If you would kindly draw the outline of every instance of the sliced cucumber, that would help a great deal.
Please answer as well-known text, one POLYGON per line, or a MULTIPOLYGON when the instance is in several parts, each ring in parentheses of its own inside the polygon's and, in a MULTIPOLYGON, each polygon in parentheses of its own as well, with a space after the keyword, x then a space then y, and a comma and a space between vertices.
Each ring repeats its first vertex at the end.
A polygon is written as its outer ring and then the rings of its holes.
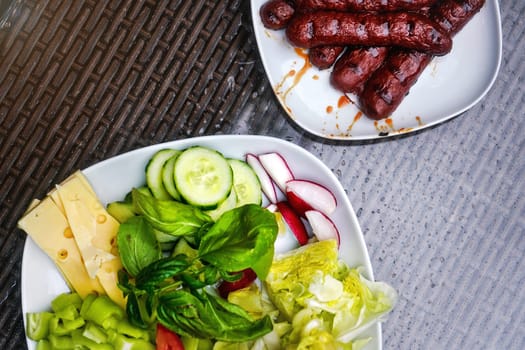
POLYGON ((151 158, 148 163, 146 167, 146 182, 152 193, 155 198, 167 200, 168 199, 172 199, 171 195, 167 191, 163 183, 163 178, 162 174, 164 165, 168 160, 170 158, 175 155, 178 151, 171 149, 163 149, 156 152, 151 158))
POLYGON ((238 202, 236 192, 232 190, 227 198, 217 206, 217 208, 210 210, 205 211, 215 222, 223 213, 236 207, 238 202))
POLYGON ((171 251, 175 245, 179 238, 179 237, 168 234, 158 230, 153 231, 160 246, 162 251, 171 251))
POLYGON ((184 150, 179 156, 175 162, 174 173, 175 185, 182 198, 190 204, 200 207, 210 209, 216 208, 220 203, 226 199, 232 190, 233 178, 232 171, 229 163, 222 154, 217 151, 201 146, 194 146, 184 150))
POLYGON ((172 256, 175 256, 180 254, 184 254, 190 258, 192 259, 197 257, 198 255, 198 251, 190 246, 190 244, 184 238, 180 238, 177 242, 172 252, 172 256))
POLYGON ((258 178, 251 166, 242 160, 234 159, 227 159, 233 172, 233 187, 237 197, 237 202, 236 206, 241 206, 247 204, 256 204, 261 205, 262 201, 262 189, 258 178))
POLYGON ((119 201, 108 203, 107 208, 108 213, 120 223, 122 223, 126 221, 130 218, 136 215, 136 214, 133 208, 133 204, 131 202, 119 201))
POLYGON ((174 168, 175 162, 179 155, 180 155, 181 151, 176 151, 174 155, 169 158, 165 163, 162 170, 162 181, 166 190, 174 200, 180 200, 180 195, 176 188, 174 178, 174 168))

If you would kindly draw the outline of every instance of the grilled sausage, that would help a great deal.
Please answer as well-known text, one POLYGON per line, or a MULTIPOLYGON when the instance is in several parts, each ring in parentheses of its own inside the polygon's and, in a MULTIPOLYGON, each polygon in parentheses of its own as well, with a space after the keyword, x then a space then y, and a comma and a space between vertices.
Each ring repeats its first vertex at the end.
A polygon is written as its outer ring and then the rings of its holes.
POLYGON ((485 2, 484 0, 442 0, 432 8, 429 15, 431 19, 453 36, 458 33, 483 6, 485 2))
POLYGON ((330 67, 334 64, 345 48, 344 46, 336 46, 328 45, 326 46, 321 46, 313 48, 308 51, 310 62, 316 67, 320 69, 326 69, 330 67))
POLYGON ((424 53, 412 50, 392 49, 388 58, 380 68, 374 72, 370 78, 366 83, 360 95, 360 106, 365 115, 373 119, 381 119, 386 117, 392 113, 399 105, 407 93, 409 89, 416 81, 431 60, 432 56, 424 53))
POLYGON ((266 28, 274 30, 279 30, 285 28, 295 12, 295 9, 291 2, 286 0, 269 0, 260 7, 259 13, 263 24, 266 28))
MULTIPOLYGON (((431 55, 413 51, 394 50, 388 57, 384 65, 377 70, 366 83, 364 88, 359 97, 360 107, 367 116, 373 119, 383 119, 392 114, 407 94, 420 75, 432 59, 431 55)), ((453 36, 482 8, 485 0, 443 0, 430 10, 430 17, 438 23, 453 36)))
POLYGON ((323 10, 346 11, 388 11, 411 10, 418 10, 424 7, 428 7, 434 4, 437 0, 384 0, 380 1, 376 0, 295 0, 296 8, 300 11, 316 11, 323 10))
POLYGON ((346 93, 353 93, 357 94, 361 92, 365 83, 368 79, 381 65, 387 56, 388 52, 388 47, 353 47, 348 49, 337 61, 334 66, 330 76, 330 83, 337 89, 346 93))
POLYGON ((416 13, 404 12, 385 13, 381 14, 373 13, 352 13, 344 12, 325 11, 321 12, 299 13, 293 16, 286 28, 286 35, 289 42, 295 46, 305 48, 327 45, 399 46, 438 55, 446 54, 451 50, 452 41, 449 35, 440 27, 427 17, 416 13))

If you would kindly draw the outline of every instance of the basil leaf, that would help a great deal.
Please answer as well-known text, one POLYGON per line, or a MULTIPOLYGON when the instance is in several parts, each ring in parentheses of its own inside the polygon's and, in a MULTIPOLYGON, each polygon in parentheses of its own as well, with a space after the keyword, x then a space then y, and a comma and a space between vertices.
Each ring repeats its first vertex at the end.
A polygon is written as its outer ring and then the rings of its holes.
POLYGON ((176 236, 190 235, 197 234, 203 225, 214 221, 209 216, 198 208, 180 202, 169 200, 160 200, 142 193, 138 189, 133 189, 132 194, 133 206, 138 213, 143 215, 154 228, 163 232, 176 236))
POLYGON ((124 267, 131 276, 135 276, 146 266, 160 258, 162 253, 151 226, 142 216, 136 216, 129 219, 120 225, 117 235, 117 243, 121 260, 124 267))
MULTIPOLYGON (((152 292, 155 288, 160 286, 165 280, 176 276, 185 270, 190 266, 186 256, 181 254, 174 257, 165 257, 153 262, 141 270, 136 277, 136 288, 152 292)), ((171 279, 170 284, 176 283, 171 279)))
POLYGON ((273 258, 274 244, 278 232, 278 228, 274 214, 256 204, 247 204, 224 213, 217 221, 202 237, 198 248, 199 258, 227 272, 237 272, 255 266, 258 271, 254 270, 259 277, 264 279, 269 270, 273 258))
POLYGON ((238 342, 256 339, 270 332, 273 327, 271 320, 268 315, 260 319, 255 319, 239 306, 228 302, 219 297, 210 294, 201 289, 196 291, 179 290, 159 296, 159 305, 157 309, 157 315, 160 322, 165 326, 180 335, 193 337, 217 339, 217 340, 238 342))

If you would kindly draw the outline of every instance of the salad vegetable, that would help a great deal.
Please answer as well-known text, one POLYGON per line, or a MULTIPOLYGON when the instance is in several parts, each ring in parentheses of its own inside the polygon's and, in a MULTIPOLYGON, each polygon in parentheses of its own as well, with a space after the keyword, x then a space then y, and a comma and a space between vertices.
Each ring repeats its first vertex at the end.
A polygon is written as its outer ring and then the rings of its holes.
POLYGON ((270 298, 279 310, 284 319, 292 324, 292 331, 287 335, 286 342, 296 345, 300 348, 320 339, 335 346, 342 346, 356 339, 361 331, 390 311, 396 302, 397 296, 393 288, 384 283, 370 281, 363 277, 359 270, 351 268, 338 259, 337 242, 333 240, 325 240, 306 245, 276 257, 265 282, 270 298))
MULTIPOLYGON (((241 341, 257 338, 271 331, 272 325, 269 317, 254 319, 243 309, 226 301, 208 289, 223 279, 233 281, 239 278, 237 272, 251 267, 262 280, 266 277, 271 265, 273 256, 273 245, 277 235, 278 228, 273 214, 255 204, 247 204, 224 213, 216 222, 210 225, 206 223, 192 236, 192 240, 197 244, 195 256, 183 254, 160 258, 143 267, 138 268, 135 262, 146 260, 140 255, 144 253, 146 259, 151 256, 152 246, 146 246, 144 250, 138 249, 121 250, 121 256, 126 272, 121 272, 120 287, 128 298, 127 312, 132 323, 139 326, 146 327, 158 320, 164 326, 180 335, 208 338, 230 341, 241 341), (131 259, 126 258, 128 254, 134 255, 131 259), (135 275, 130 271, 139 270, 135 275)), ((151 222, 146 219, 137 221, 138 225, 133 229, 137 238, 149 235, 151 222)), ((129 219, 118 233, 118 241, 132 241, 127 234, 129 219)), ((150 198, 154 204, 158 199, 150 198)))
POLYGON ((90 293, 84 300, 76 293, 64 293, 57 296, 51 303, 52 311, 26 313, 26 332, 28 337, 37 342, 37 350, 58 349, 74 349, 115 350, 142 350, 155 349, 152 340, 151 330, 141 329, 130 324, 123 309, 106 296, 100 296, 90 293))

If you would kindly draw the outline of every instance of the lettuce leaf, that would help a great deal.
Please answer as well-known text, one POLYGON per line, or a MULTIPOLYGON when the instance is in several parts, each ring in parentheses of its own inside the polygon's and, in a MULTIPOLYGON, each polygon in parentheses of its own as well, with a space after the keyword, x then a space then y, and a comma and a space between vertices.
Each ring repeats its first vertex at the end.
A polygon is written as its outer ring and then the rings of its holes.
POLYGON ((293 326, 293 331, 289 334, 287 342, 307 346, 312 339, 319 339, 338 346, 354 344, 353 348, 362 346, 366 341, 360 338, 360 334, 371 325, 381 320, 394 306, 397 300, 397 292, 387 283, 371 281, 365 278, 359 268, 351 268, 338 258, 337 242, 332 239, 309 244, 276 257, 265 282, 269 296, 281 313, 293 326))

